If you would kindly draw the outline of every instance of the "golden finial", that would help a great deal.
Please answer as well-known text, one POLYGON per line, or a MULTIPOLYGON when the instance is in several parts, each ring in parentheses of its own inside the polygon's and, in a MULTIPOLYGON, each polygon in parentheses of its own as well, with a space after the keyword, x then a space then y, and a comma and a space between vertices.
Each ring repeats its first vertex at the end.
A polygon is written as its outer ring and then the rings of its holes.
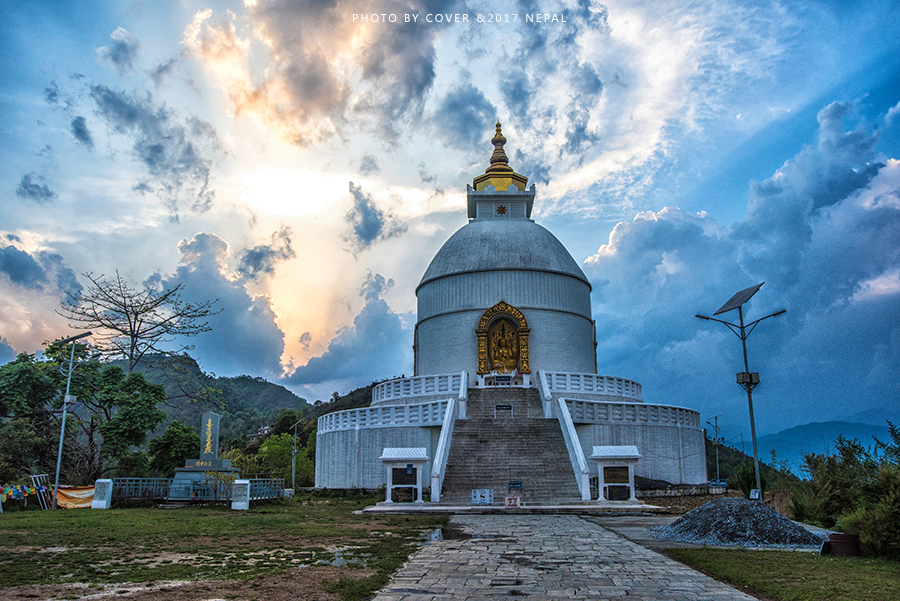
POLYGON ((494 147, 490 160, 490 166, 485 170, 484 174, 476 177, 473 183, 476 190, 483 190, 487 186, 492 184, 497 191, 505 191, 510 184, 514 184, 519 190, 525 190, 527 179, 514 171, 509 165, 509 161, 504 149, 507 139, 502 135, 501 124, 498 119, 495 125, 495 134, 491 141, 494 147))
POLYGON ((500 172, 514 172, 508 163, 508 158, 504 150, 504 146, 507 140, 502 134, 500 121, 495 124, 496 129, 495 134, 491 141, 494 146, 494 150, 490 159, 490 165, 485 171, 485 173, 500 172))

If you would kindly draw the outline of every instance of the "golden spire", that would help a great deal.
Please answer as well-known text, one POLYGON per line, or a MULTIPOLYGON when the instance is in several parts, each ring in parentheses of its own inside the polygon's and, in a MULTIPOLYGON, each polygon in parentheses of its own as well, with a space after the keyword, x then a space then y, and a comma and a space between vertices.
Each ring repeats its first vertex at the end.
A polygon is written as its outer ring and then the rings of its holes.
POLYGON ((509 185, 514 184, 518 190, 525 190, 527 183, 527 178, 515 172, 510 166, 504 147, 507 140, 502 134, 500 121, 495 124, 496 130, 491 142, 495 146, 490 159, 490 166, 486 169, 484 174, 475 178, 473 182, 476 191, 482 191, 489 185, 493 185, 496 191, 506 191, 509 185))

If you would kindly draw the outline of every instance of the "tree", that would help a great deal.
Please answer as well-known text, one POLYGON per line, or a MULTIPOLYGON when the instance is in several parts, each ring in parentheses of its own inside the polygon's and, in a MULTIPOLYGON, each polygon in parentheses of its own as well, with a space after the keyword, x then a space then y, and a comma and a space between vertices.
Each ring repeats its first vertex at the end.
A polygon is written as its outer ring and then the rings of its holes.
POLYGON ((180 299, 183 283, 169 289, 161 289, 148 284, 141 290, 133 289, 116 270, 115 278, 109 280, 91 273, 84 274, 90 283, 85 291, 78 293, 69 292, 59 314, 87 329, 101 331, 93 337, 97 347, 108 356, 123 357, 127 360, 128 372, 133 372, 136 366, 148 353, 170 355, 190 350, 190 346, 182 346, 174 351, 164 349, 165 345, 179 338, 192 337, 210 330, 206 318, 219 312, 212 309, 217 300, 189 304, 180 299))
POLYGON ((149 447, 151 458, 150 467, 164 477, 173 477, 175 473, 175 467, 183 467, 186 458, 199 454, 201 442, 200 438, 196 431, 179 420, 174 420, 167 427, 163 434, 149 441, 149 447))
MULTIPOLYGON (((141 373, 125 373, 121 367, 89 359, 89 346, 76 343, 74 354, 79 364, 73 375, 70 394, 76 396, 77 402, 68 406, 69 418, 67 422, 63 469, 68 482, 74 484, 92 483, 134 447, 143 445, 148 432, 154 429, 166 416, 157 406, 167 398, 164 387, 147 381, 141 373)), ((69 349, 49 345, 41 361, 28 354, 20 354, 16 360, 0 367, 0 411, 4 416, 27 420, 21 424, 26 439, 40 444, 29 455, 33 466, 22 468, 52 472, 55 464, 66 378, 61 369, 69 359, 69 349), (29 435, 28 428, 34 431, 35 436, 29 435)), ((22 457, 13 461, 24 461, 22 457)))

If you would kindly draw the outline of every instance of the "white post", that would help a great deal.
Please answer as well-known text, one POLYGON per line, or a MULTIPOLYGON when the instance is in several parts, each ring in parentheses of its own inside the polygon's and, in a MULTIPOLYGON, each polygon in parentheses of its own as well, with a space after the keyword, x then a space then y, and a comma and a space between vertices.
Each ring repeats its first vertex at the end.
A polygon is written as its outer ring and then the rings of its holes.
POLYGON ((416 499, 415 503, 424 503, 422 496, 422 465, 418 465, 414 468, 416 471, 416 486, 417 492, 416 499))
POLYGON ((630 501, 637 501, 636 494, 634 479, 634 463, 630 462, 628 464, 629 485, 630 489, 630 501))
POLYGON ((392 486, 393 488, 392 479, 392 465, 386 462, 385 464, 387 470, 386 483, 387 481, 386 494, 386 503, 392 503, 392 486))
POLYGON ((604 495, 604 489, 605 485, 604 476, 604 466, 603 462, 598 462, 599 477, 598 480, 598 501, 603 501, 607 500, 604 495))

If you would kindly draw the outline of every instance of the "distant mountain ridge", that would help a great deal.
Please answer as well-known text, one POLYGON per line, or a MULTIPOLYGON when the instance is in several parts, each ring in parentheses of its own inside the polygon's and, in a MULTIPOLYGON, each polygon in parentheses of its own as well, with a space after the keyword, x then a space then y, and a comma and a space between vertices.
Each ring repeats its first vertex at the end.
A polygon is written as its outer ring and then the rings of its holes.
POLYGON ((760 459, 771 463, 771 453, 774 449, 778 462, 786 461, 793 472, 799 474, 804 455, 809 453, 832 454, 835 449, 834 441, 840 436, 849 439, 858 439, 864 447, 875 448, 875 437, 882 441, 889 441, 890 437, 887 422, 880 426, 865 423, 838 421, 814 422, 790 428, 776 433, 758 437, 757 441, 760 459))
POLYGON ((305 400, 284 387, 267 381, 263 378, 244 375, 233 377, 216 377, 205 374, 194 359, 186 355, 175 357, 152 357, 138 365, 138 371, 142 372, 149 381, 164 385, 171 399, 162 409, 167 415, 165 422, 158 427, 156 434, 161 433, 171 420, 178 419, 190 427, 198 428, 201 416, 204 412, 211 411, 222 415, 220 433, 222 440, 241 439, 269 424, 280 408, 286 408, 307 414, 313 412, 313 407, 305 400))

